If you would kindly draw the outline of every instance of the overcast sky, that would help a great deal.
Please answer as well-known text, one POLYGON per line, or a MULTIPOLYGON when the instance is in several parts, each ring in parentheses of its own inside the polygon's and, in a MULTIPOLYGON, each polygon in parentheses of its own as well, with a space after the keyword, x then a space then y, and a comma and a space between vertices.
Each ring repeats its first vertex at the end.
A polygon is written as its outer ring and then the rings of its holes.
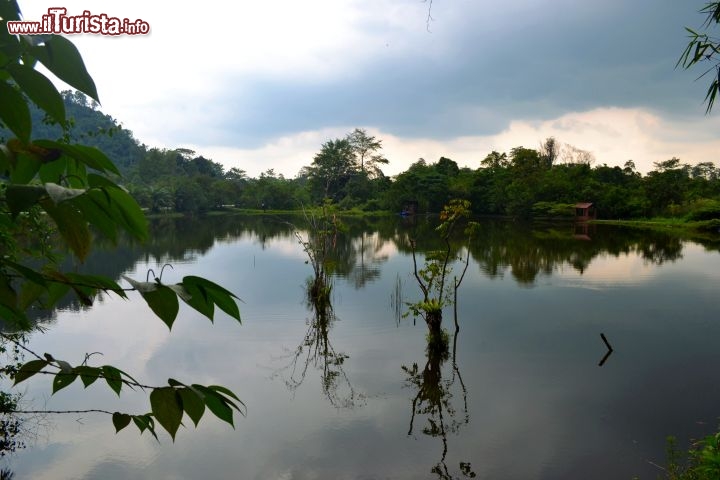
POLYGON ((720 111, 706 117, 703 101, 709 80, 694 81, 701 72, 674 68, 688 40, 684 26, 699 27, 705 18, 697 13, 705 2, 694 0, 434 0, 428 29, 428 4, 418 0, 175 1, 171 2, 86 0, 20 1, 25 20, 39 20, 49 7, 65 6, 70 14, 90 13, 144 20, 150 24, 150 35, 112 37, 86 34, 72 36, 98 86, 103 111, 113 116, 149 147, 189 148, 230 168, 239 167, 254 176, 270 168, 292 178, 326 142, 361 126, 383 141, 384 152, 390 162, 384 172, 395 175, 420 158, 433 162, 443 155, 474 169, 491 150, 507 151, 516 146, 535 148, 548 136, 594 153, 596 164, 621 165, 632 158, 642 172, 652 169, 652 163, 676 156, 687 163, 718 160, 720 111))

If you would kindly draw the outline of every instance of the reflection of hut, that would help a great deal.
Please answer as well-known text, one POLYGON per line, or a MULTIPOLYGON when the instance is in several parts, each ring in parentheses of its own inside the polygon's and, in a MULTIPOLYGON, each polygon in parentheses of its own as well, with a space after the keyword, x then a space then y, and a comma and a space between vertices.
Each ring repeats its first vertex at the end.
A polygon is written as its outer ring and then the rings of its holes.
POLYGON ((405 201, 401 212, 402 215, 414 215, 417 213, 418 207, 418 201, 414 200, 409 200, 411 201, 405 201))
POLYGON ((579 223, 575 225, 574 238, 581 240, 591 240, 590 233, 590 225, 586 223, 579 223))
POLYGON ((581 222, 596 218, 596 211, 592 203, 579 203, 575 205, 575 220, 581 222))

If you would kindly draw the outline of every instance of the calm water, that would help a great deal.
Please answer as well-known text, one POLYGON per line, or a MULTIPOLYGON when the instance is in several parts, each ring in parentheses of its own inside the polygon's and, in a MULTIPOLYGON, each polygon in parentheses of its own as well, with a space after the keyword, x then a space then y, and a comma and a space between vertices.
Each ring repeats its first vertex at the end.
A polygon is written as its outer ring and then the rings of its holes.
MULTIPOLYGON (((98 250, 87 267, 118 278, 121 273, 144 280, 147 270, 171 262, 162 279, 169 284, 188 274, 202 275, 235 291, 241 298, 242 326, 221 314, 213 324, 184 307, 171 333, 138 296, 129 301, 106 297, 84 312, 70 305, 45 320, 49 333, 32 337, 30 348, 78 364, 86 352, 103 352, 92 357, 94 364, 116 364, 146 384, 164 384, 168 378, 233 388, 248 406, 247 418, 237 418, 235 430, 208 414, 198 427, 181 428, 174 444, 164 433, 160 443, 130 427, 116 435, 108 416, 88 414, 35 418, 28 422, 30 447, 2 461, 22 479, 400 479, 433 478, 560 479, 656 478, 661 472, 652 463, 664 464, 665 437, 672 434, 685 441, 711 432, 719 424, 720 391, 716 368, 720 363, 720 259, 718 238, 683 239, 663 234, 598 227, 582 233, 567 225, 529 229, 513 223, 484 222, 482 235, 471 246, 471 263, 457 303, 460 329, 451 359, 427 358, 424 322, 398 316, 397 301, 416 301, 421 293, 413 281, 407 236, 418 237, 421 249, 433 248, 431 220, 419 219, 414 223, 395 218, 348 221, 349 230, 337 241, 333 299, 336 318, 323 325, 305 305, 303 286, 311 271, 286 219, 229 217, 191 221, 164 221, 154 225, 155 239, 147 246, 124 244, 112 255, 98 250), (607 350, 599 335, 603 332, 616 350, 599 366, 607 350)), ((54 409, 102 408, 142 414, 150 409, 143 393, 124 393, 120 399, 100 383, 83 391, 80 382, 51 397, 48 378, 33 378, 26 386, 25 407, 54 409)), ((452 312, 447 310, 444 321, 452 333, 452 312)))

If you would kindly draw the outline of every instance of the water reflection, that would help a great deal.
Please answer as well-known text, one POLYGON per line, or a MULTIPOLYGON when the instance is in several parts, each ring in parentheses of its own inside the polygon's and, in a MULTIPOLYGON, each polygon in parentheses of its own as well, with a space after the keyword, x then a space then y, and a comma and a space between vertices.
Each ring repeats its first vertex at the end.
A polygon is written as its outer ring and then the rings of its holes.
MULTIPOLYGON (((408 436, 413 436, 416 421, 424 419, 426 422, 421 431, 424 435, 441 439, 442 447, 439 461, 430 469, 439 479, 448 480, 458 478, 451 471, 446 462, 448 451, 448 434, 457 435, 462 427, 470 422, 468 407, 468 393, 462 378, 456 356, 458 330, 456 331, 452 352, 450 378, 443 380, 443 366, 449 358, 449 352, 430 348, 426 349, 426 359, 424 368, 420 371, 418 364, 414 362, 411 367, 401 366, 407 377, 404 385, 417 392, 411 403, 411 415, 408 436)), ((468 478, 473 478, 477 475, 472 471, 471 462, 461 462, 457 465, 460 474, 468 478)))
POLYGON ((663 232, 633 229, 609 228, 598 229, 585 239, 578 240, 574 225, 538 227, 532 228, 510 222, 494 222, 489 224, 483 224, 483 231, 475 240, 471 246, 472 256, 483 273, 490 277, 502 276, 509 270, 514 279, 521 285, 530 286, 534 285, 540 275, 548 276, 564 265, 569 265, 581 274, 585 272, 594 259, 600 255, 607 254, 617 257, 637 252, 643 259, 651 263, 658 264, 675 261, 682 258, 682 238, 663 232))
MULTIPOLYGON (((135 441, 118 441, 107 421, 96 428, 108 435, 79 441, 62 456, 62 463, 77 465, 66 478, 82 478, 105 467, 77 460, 127 444, 136 446, 114 478, 153 478, 170 475, 191 477, 201 465, 207 478, 428 478, 526 478, 629 478, 637 469, 632 456, 662 461, 663 438, 670 433, 684 439, 696 434, 682 426, 717 416, 717 389, 711 372, 696 366, 717 364, 717 323, 711 313, 717 310, 717 271, 706 267, 717 263, 717 255, 706 255, 678 234, 599 227, 580 241, 572 225, 531 226, 482 220, 482 229, 470 247, 469 288, 461 292, 460 318, 483 320, 463 323, 463 335, 449 357, 421 352, 422 332, 406 323, 395 328, 386 304, 389 295, 397 323, 403 309, 403 282, 412 267, 407 239, 413 231, 421 251, 437 247, 425 238, 435 239, 433 218, 344 219, 348 230, 338 235, 334 273, 336 310, 307 309, 297 297, 298 287, 308 272, 289 223, 301 223, 287 217, 235 217, 155 221, 153 239, 145 245, 122 241, 117 251, 96 250, 86 268, 115 278, 146 260, 148 267, 199 259, 189 270, 201 268, 213 279, 215 271, 247 300, 241 331, 227 330, 220 321, 207 336, 189 322, 172 331, 172 337, 137 338, 139 315, 126 315, 129 327, 107 328, 107 345, 130 345, 116 356, 148 364, 148 375, 164 364, 190 377, 206 374, 196 367, 198 358, 214 363, 219 382, 236 382, 253 408, 250 418, 233 432, 204 429, 175 444, 151 447, 135 441), (596 366, 605 351, 598 333, 603 332, 618 350, 601 369, 596 366), (271 366, 278 369, 274 383, 254 366, 282 353, 271 366), (628 288, 594 288, 598 276, 609 285, 630 281, 628 288), (643 282, 631 283, 643 262, 665 267, 642 269, 643 282), (362 392, 373 396, 368 408, 333 411, 365 404, 362 392), (149 451, 159 459, 135 466, 149 451), (264 467, 280 465, 287 468, 271 476, 264 467), (601 472, 607 458, 618 460, 601 472), (522 449, 523 462, 517 462, 517 447, 522 449), (562 281, 541 281, 546 274, 562 281), (516 286, 540 286, 531 291, 516 286), (679 266, 666 265, 684 258, 679 266)), ((90 322, 114 318, 111 304, 81 318, 62 318, 57 345, 94 328, 90 322)), ((39 450, 23 457, 17 474, 51 472, 60 463, 39 450)), ((691 240, 717 252, 718 240, 693 236, 691 240)))
POLYGON ((308 302, 308 307, 313 315, 307 320, 308 328, 300 344, 292 351, 277 360, 286 363, 274 372, 273 377, 282 378, 289 390, 294 393, 304 382, 311 367, 320 372, 320 381, 323 394, 327 398, 331 405, 337 408, 353 408, 365 404, 366 396, 356 391, 344 369, 345 361, 350 358, 347 354, 337 351, 331 343, 329 333, 337 319, 331 305, 327 304, 319 306, 312 302, 308 302))
MULTIPOLYGON (((480 219, 480 230, 470 245, 470 257, 482 274, 490 278, 503 278, 508 272, 520 286, 533 287, 541 276, 548 276, 567 265, 582 275, 597 257, 608 255, 616 257, 636 254, 649 264, 663 265, 683 258, 683 242, 691 240, 702 245, 709 251, 720 251, 720 241, 717 235, 698 233, 690 237, 682 233, 586 225, 579 238, 574 224, 529 225, 515 222, 480 219)), ((94 250, 82 265, 75 263, 68 257, 60 270, 99 274, 118 280, 139 262, 157 265, 191 263, 207 253, 216 245, 249 239, 265 248, 270 244, 294 239, 294 224, 301 225, 303 219, 297 215, 240 216, 230 215, 206 218, 164 218, 151 220, 151 239, 143 244, 128 238, 121 238, 117 245, 98 237, 94 250)), ((385 216, 379 217, 345 218, 341 220, 346 228, 338 234, 331 257, 330 268, 333 276, 345 280, 357 290, 380 279, 383 264, 387 262, 391 252, 397 251, 410 255, 409 237, 417 239, 417 248, 420 253, 438 249, 442 246, 435 231, 438 219, 431 217, 415 217, 411 220, 385 216)), ((68 295, 56 305, 58 310, 79 310, 85 308, 74 296, 68 295)), ((50 323, 55 317, 54 311, 34 310, 29 315, 37 322, 50 323)))

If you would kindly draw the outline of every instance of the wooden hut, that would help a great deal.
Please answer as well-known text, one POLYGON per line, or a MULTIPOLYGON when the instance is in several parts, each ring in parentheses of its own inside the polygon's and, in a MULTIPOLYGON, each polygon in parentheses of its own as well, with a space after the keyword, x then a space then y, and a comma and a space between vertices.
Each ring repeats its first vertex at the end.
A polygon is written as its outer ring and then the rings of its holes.
POLYGON ((580 222, 584 222, 596 218, 596 211, 592 203, 577 203, 575 206, 575 220, 580 222))

